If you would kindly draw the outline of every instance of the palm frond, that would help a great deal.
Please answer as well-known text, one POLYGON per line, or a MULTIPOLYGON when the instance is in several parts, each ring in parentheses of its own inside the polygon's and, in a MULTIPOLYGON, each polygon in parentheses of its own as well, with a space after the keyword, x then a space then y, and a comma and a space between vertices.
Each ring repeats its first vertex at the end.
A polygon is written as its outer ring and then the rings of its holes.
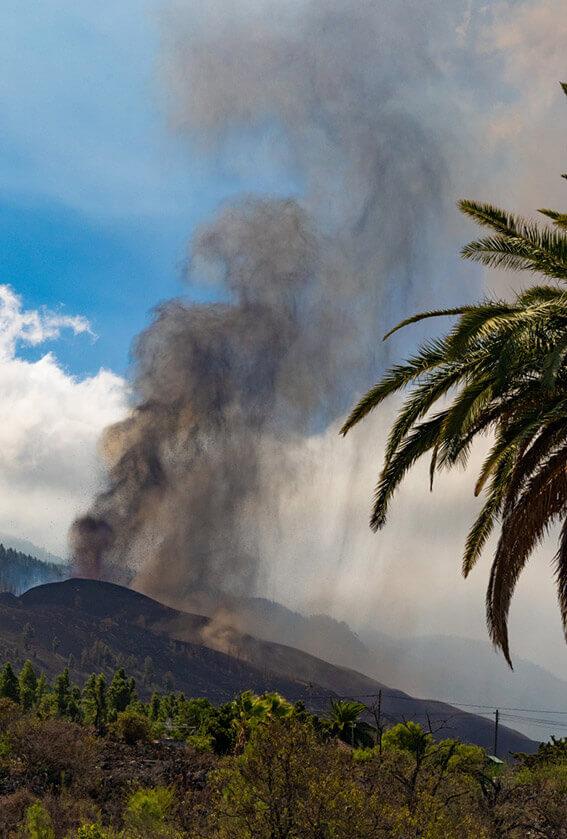
POLYGON ((442 465, 454 463, 454 458, 459 450, 464 437, 491 401, 494 393, 493 380, 487 374, 483 377, 475 378, 467 386, 466 383, 450 407, 443 430, 443 437, 440 447, 441 451, 439 460, 442 465))
POLYGON ((340 434, 344 436, 369 413, 377 407, 387 398, 442 362, 446 354, 445 341, 431 341, 424 345, 416 356, 412 358, 405 364, 395 366, 388 371, 379 382, 366 393, 355 406, 340 430, 340 434))
POLYGON ((528 486, 503 525, 492 567, 487 595, 487 624, 493 641, 502 651, 511 667, 507 624, 510 604, 518 578, 533 550, 543 537, 551 524, 558 516, 564 516, 567 509, 567 473, 565 467, 567 459, 567 446, 553 455, 531 479, 528 486))
POLYGON ((519 497, 525 489, 526 483, 543 462, 548 458, 555 448, 564 443, 567 438, 567 426, 562 418, 543 427, 529 446, 525 446, 515 465, 507 488, 506 501, 503 511, 503 518, 506 519, 516 504, 519 497))
POLYGON ((476 240, 463 247, 460 254, 465 258, 483 264, 487 267, 540 273, 555 279, 567 279, 567 237, 558 231, 540 228, 535 225, 526 224, 521 235, 511 236, 497 235, 476 240))
POLYGON ((567 335, 562 339, 542 358, 542 375, 541 380, 542 388, 549 390, 553 390, 556 386, 558 374, 563 366, 567 352, 567 335))
POLYGON ((541 303, 553 301, 563 304, 567 302, 567 295, 563 289, 552 285, 536 285, 529 288, 518 294, 517 299, 520 306, 530 306, 541 303))
POLYGON ((507 462, 501 464, 500 473, 493 477, 491 489, 488 498, 468 533, 462 563, 462 576, 467 577, 480 557, 483 549, 493 530, 496 519, 501 509, 505 493, 505 474, 512 466, 507 462))
POLYGON ((567 228, 567 214, 559 213, 559 212, 544 208, 538 210, 538 212, 542 214, 551 219, 556 226, 560 228, 567 228))
POLYGON ((542 412, 538 404, 527 410, 505 427, 500 428, 495 442, 485 460, 475 487, 475 496, 479 495, 489 477, 496 472, 501 461, 508 456, 509 451, 514 451, 518 454, 534 440, 542 427, 564 417, 567 410, 567 396, 562 394, 542 412))
POLYGON ((502 234, 516 236, 519 227, 524 222, 520 218, 491 204, 478 202, 466 199, 463 199, 458 202, 458 208, 466 215, 482 226, 490 227, 502 234))
POLYGON ((394 454, 405 437, 417 421, 426 415, 433 405, 447 393, 458 382, 466 368, 466 364, 451 364, 440 366, 429 374, 424 381, 413 390, 409 399, 404 403, 390 432, 385 453, 385 463, 387 464, 394 454))
POLYGON ((419 424, 405 440, 393 457, 385 464, 376 487, 370 522, 371 528, 376 531, 386 523, 387 510, 390 499, 408 471, 420 457, 435 446, 441 428, 447 412, 441 412, 429 420, 419 424))
POLYGON ((455 316, 460 315, 469 309, 474 309, 475 307, 462 306, 457 308, 435 310, 419 313, 402 321, 384 335, 383 340, 387 340, 392 335, 403 328, 411 324, 435 317, 448 316, 455 316))
POLYGON ((486 337, 490 335, 501 325, 507 323, 514 314, 520 314, 517 307, 505 302, 496 301, 471 307, 463 313, 448 339, 448 350, 452 358, 461 358, 463 353, 470 349, 471 342, 478 337, 486 337))
POLYGON ((556 583, 559 603, 564 633, 567 639, 567 517, 563 522, 560 535, 559 546, 554 558, 556 583))

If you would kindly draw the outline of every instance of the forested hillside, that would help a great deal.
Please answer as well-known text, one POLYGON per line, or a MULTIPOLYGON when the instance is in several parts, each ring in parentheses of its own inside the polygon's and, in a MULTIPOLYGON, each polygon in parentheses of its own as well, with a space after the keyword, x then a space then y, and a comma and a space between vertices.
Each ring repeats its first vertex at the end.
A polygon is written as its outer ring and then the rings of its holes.
POLYGON ((19 551, 0 543, 0 592, 8 592, 18 595, 36 585, 63 580, 68 576, 68 567, 40 560, 33 556, 19 551))

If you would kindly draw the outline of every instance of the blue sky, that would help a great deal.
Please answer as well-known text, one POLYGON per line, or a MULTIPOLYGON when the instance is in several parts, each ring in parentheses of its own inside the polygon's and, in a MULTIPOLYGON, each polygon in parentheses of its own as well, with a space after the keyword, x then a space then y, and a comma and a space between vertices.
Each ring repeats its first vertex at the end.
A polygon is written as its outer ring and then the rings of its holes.
MULTIPOLYGON (((0 282, 11 284, 31 309, 44 305, 87 316, 98 338, 61 336, 56 349, 59 360, 74 375, 94 374, 102 365, 121 373, 127 370, 129 343, 147 320, 150 309, 162 299, 186 292, 197 299, 206 293, 202 288, 187 289, 179 282, 190 231, 223 200, 241 190, 278 190, 282 180, 267 166, 235 174, 218 159, 194 155, 168 128, 159 76, 160 4, 157 0, 123 0, 119 3, 52 0, 4 0, 0 17, 0 99, 3 123, 0 150, 0 282)), ((23 353, 31 358, 46 351, 44 347, 23 353)))

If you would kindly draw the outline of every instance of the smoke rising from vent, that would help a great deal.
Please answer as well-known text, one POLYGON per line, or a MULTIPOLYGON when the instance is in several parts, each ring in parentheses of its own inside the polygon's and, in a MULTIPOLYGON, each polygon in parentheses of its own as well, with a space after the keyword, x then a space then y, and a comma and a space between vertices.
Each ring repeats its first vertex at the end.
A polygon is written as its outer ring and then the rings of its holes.
MULTIPOLYGON (((196 305, 181 299, 163 303, 134 345, 134 405, 129 418, 108 428, 101 445, 107 469, 107 484, 87 515, 73 524, 70 541, 78 573, 120 580, 135 577, 135 585, 146 592, 178 601, 192 593, 252 595, 266 578, 265 527, 279 533, 284 557, 286 533, 278 529, 280 499, 301 495, 302 443, 331 425, 387 362, 380 336, 395 319, 427 300, 439 269, 427 255, 440 246, 452 133, 446 114, 458 121, 457 97, 446 96, 447 64, 463 59, 440 54, 435 45, 455 42, 460 4, 389 2, 382 0, 315 0, 283 4, 213 0, 207 4, 179 3, 170 8, 165 27, 166 72, 173 126, 186 137, 194 153, 226 155, 234 140, 270 136, 275 159, 301 187, 295 198, 243 196, 222 209, 192 237, 187 280, 222 283, 221 301, 196 305), (433 84, 439 88, 437 100, 430 98, 433 84)), ((364 511, 358 511, 357 526, 365 526, 364 511)))

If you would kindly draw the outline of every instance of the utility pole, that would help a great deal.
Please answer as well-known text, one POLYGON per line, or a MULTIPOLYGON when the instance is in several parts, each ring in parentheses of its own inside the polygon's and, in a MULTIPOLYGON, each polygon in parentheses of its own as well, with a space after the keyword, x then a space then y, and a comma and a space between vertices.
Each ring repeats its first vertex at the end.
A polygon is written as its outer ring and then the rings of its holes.
POLYGON ((499 711, 497 708, 495 711, 494 741, 494 747, 493 749, 495 757, 498 757, 498 739, 499 717, 499 711))
POLYGON ((377 695, 377 700, 370 708, 374 717, 377 731, 377 744, 379 748, 379 754, 382 755, 382 731, 381 716, 382 694, 382 690, 380 689, 377 695))
POLYGON ((382 691, 383 690, 379 689, 378 696, 376 716, 376 722, 377 724, 378 736, 379 754, 382 755, 382 732, 381 715, 382 695, 382 691))

